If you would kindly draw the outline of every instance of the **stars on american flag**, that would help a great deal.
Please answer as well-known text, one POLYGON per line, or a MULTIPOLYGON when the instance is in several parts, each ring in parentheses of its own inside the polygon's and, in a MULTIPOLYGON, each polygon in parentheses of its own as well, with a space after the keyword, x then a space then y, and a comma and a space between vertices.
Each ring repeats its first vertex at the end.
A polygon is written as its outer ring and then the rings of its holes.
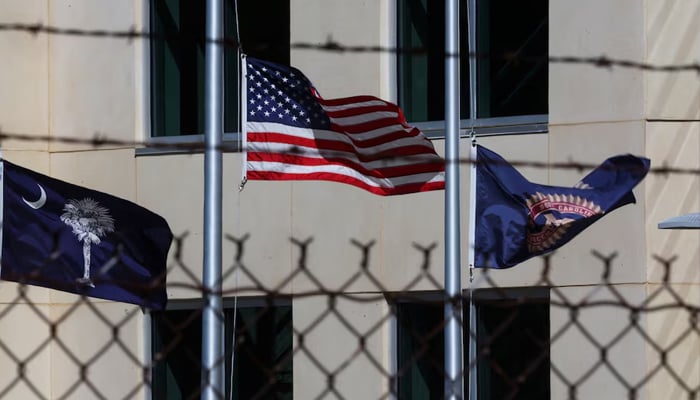
POLYGON ((266 122, 277 122, 293 126, 317 129, 328 129, 330 124, 328 118, 318 101, 313 95, 315 91, 308 80, 303 75, 290 68, 281 71, 277 69, 269 69, 263 65, 247 63, 247 78, 248 98, 247 117, 249 121, 266 122))

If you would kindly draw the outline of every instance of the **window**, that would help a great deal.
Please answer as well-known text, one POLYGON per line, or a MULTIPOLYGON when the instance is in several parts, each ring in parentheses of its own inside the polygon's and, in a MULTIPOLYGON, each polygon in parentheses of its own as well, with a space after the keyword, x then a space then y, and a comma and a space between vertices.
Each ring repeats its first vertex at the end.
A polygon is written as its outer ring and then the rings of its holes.
MULTIPOLYGON (((200 134, 204 133, 205 2, 188 0, 150 0, 150 25, 155 38, 151 43, 151 136, 156 137, 200 134)), ((289 64, 290 32, 290 15, 289 0, 278 0, 271 2, 238 1, 241 42, 246 53, 253 56, 285 64, 289 64)), ((224 49, 224 132, 237 132, 238 94, 238 62, 235 44, 236 32, 235 0, 224 0, 224 34, 226 43, 224 49)))
POLYGON ((443 303, 434 299, 426 299, 422 301, 399 301, 396 307, 397 329, 397 398, 409 400, 414 399, 428 399, 433 400, 444 399, 444 320, 443 303))
POLYGON ((480 356, 477 363, 478 389, 478 399, 550 399, 550 382, 549 341, 550 337, 549 304, 541 299, 529 299, 521 304, 515 299, 485 299, 477 301, 477 346, 480 356))
MULTIPOLYGON (((550 387, 549 350, 549 299, 547 290, 525 289, 501 289, 496 290, 477 290, 474 295, 477 314, 477 347, 479 354, 477 365, 477 399, 526 399, 549 398, 550 387), (525 378, 521 384, 518 380, 519 376, 525 378)), ((444 399, 444 306, 437 293, 417 299, 399 299, 396 304, 397 332, 397 393, 399 399, 444 399)), ((463 329, 465 369, 470 360, 468 352, 468 329, 463 329)), ((469 305, 465 301, 463 312, 464 321, 469 321, 469 305)), ((468 393, 468 380, 465 373, 465 382, 464 394, 468 393)))
MULTIPOLYGON (((225 301, 225 350, 226 354, 225 381, 226 399, 232 398, 238 400, 257 398, 284 400, 292 400, 292 310, 290 305, 269 305, 263 302, 246 302, 239 298, 236 316, 236 329, 234 342, 233 324, 234 312, 233 305, 225 301), (233 394, 231 383, 231 365, 232 347, 234 356, 233 377, 233 394)), ((152 313, 152 355, 154 363, 152 387, 152 399, 199 399, 201 379, 201 357, 202 317, 201 308, 180 308, 152 313)))
MULTIPOLYGON (((537 0, 526 2, 518 0, 476 0, 475 18, 467 11, 467 2, 460 3, 461 100, 461 115, 463 119, 469 118, 469 57, 468 24, 473 22, 476 29, 477 77, 476 94, 477 118, 496 118, 547 114, 548 110, 548 0, 537 0)), ((444 29, 445 7, 444 1, 415 0, 397 1, 398 23, 398 46, 403 49, 419 49, 424 51, 398 53, 399 101, 409 122, 444 120, 444 29)))

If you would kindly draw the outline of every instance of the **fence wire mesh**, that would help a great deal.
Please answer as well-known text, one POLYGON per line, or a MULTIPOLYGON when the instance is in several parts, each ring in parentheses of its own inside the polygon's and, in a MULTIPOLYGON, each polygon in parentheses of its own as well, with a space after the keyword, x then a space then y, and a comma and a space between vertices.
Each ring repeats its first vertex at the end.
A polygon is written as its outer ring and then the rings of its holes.
MULTIPOLYGON (((277 271, 275 280, 269 277, 270 270, 245 257, 254 236, 226 237, 234 258, 224 271, 224 355, 219 361, 225 368, 226 382, 222 399, 372 399, 443 399, 445 302, 461 305, 464 348, 464 393, 468 393, 470 382, 476 382, 479 399, 602 398, 662 398, 696 399, 700 396, 700 287, 669 279, 679 259, 654 256, 652 262, 665 271, 657 283, 618 282, 611 278, 618 256, 591 252, 590 267, 600 272, 600 281, 583 285, 560 284, 553 276, 553 257, 542 257, 521 268, 537 269, 530 284, 504 285, 503 276, 511 271, 477 270, 460 298, 447 298, 442 290, 442 268, 436 244, 412 247, 417 275, 403 278, 401 288, 386 280, 379 268, 380 258, 372 252, 376 241, 349 241, 357 254, 355 270, 331 278, 313 263, 314 239, 291 239, 289 244, 297 263, 288 275, 277 271), (476 352, 469 354, 469 342, 474 341, 476 352), (475 323, 470 324, 469 312, 476 312, 475 323), (477 378, 469 381, 470 370, 477 378)), ((203 288, 197 271, 183 258, 183 246, 190 238, 184 235, 175 240, 168 271, 171 300, 166 311, 150 312, 125 304, 91 299, 18 284, 2 283, 0 293, 5 299, 0 310, 0 362, 5 372, 0 379, 0 398, 199 399, 203 372, 201 358, 203 288)))

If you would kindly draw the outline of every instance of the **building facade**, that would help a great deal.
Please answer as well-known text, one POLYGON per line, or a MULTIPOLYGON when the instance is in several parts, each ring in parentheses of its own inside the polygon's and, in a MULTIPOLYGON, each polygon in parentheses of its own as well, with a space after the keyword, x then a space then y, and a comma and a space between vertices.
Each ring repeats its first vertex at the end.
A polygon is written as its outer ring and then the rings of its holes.
MULTIPOLYGON (((467 266, 470 182, 469 163, 461 165, 462 284, 480 312, 477 339, 494 350, 478 363, 480 398, 505 398, 515 393, 532 398, 687 398, 700 388, 700 232, 657 230, 659 220, 700 210, 700 77, 695 70, 656 70, 647 66, 689 65, 700 59, 699 3, 687 1, 536 0, 530 4, 508 0, 476 0, 476 13, 467 13, 467 2, 461 2, 461 53, 476 53, 476 96, 469 98, 467 57, 462 58, 462 157, 468 158, 472 128, 479 142, 512 161, 596 165, 613 154, 630 153, 651 158, 653 167, 685 168, 689 173, 650 174, 634 191, 638 204, 623 207, 595 224, 550 257, 548 271, 539 257, 507 270, 475 270, 472 284, 467 266), (478 34, 472 49, 467 34, 470 20, 478 34), (476 119, 469 121, 472 99, 476 99, 476 119)), ((0 47, 5 55, 0 80, 0 121, 3 158, 38 172, 128 199, 161 214, 182 242, 178 253, 172 247, 168 275, 168 311, 151 314, 131 305, 91 299, 41 288, 0 282, 0 364, 7 373, 0 377, 0 398, 186 398, 198 390, 200 369, 197 365, 203 252, 203 153, 195 148, 203 141, 204 2, 174 1, 5 0, 0 6, 0 47), (152 32, 144 38, 99 32, 152 32), (95 138, 115 139, 121 143, 95 146, 95 138)), ((384 198, 336 182, 248 182, 241 192, 242 156, 238 149, 237 50, 230 40, 225 45, 224 153, 223 232, 237 239, 248 235, 239 260, 235 240, 223 240, 224 299, 227 343, 238 343, 232 370, 227 352, 227 388, 239 398, 442 398, 441 285, 443 281, 444 199, 441 191, 384 198)), ((237 19, 234 2, 225 0, 226 38, 239 36, 245 53, 300 68, 326 98, 368 94, 396 102, 444 154, 443 2, 310 0, 240 1, 237 19)), ((518 168, 530 180, 550 185, 573 186, 586 170, 531 166, 518 168)))

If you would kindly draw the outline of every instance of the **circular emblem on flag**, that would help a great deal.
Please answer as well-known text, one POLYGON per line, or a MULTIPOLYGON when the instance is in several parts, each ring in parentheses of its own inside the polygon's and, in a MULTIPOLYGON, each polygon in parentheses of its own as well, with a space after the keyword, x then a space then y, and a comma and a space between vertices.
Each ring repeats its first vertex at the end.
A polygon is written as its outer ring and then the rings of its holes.
POLYGON ((601 207, 587 199, 572 195, 560 194, 548 194, 536 193, 527 198, 526 203, 529 210, 527 242, 529 252, 542 252, 554 247, 575 221, 603 214, 601 207))

